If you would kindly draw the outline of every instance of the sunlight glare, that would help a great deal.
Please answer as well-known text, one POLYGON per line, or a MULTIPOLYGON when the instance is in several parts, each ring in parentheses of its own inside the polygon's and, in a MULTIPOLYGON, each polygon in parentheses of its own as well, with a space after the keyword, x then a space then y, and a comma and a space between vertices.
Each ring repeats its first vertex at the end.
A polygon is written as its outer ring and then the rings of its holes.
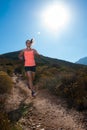
POLYGON ((45 25, 47 27, 53 31, 55 31, 60 30, 60 29, 65 27, 67 24, 69 20, 69 12, 68 7, 67 9, 64 5, 60 4, 56 4, 49 6, 45 9, 46 10, 42 12, 42 18, 45 25))

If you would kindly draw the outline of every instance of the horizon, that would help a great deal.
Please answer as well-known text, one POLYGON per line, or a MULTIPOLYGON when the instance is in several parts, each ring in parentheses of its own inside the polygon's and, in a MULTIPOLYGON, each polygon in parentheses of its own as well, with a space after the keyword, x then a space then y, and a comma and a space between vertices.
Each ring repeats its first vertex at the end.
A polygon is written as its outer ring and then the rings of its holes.
MULTIPOLYGON (((54 59, 63 61, 73 63, 79 62, 77 61, 84 59, 82 58, 87 58, 87 55, 86 57, 82 57, 76 61, 74 62, 69 61, 61 59, 55 57, 51 57, 43 55, 42 56, 54 59)), ((1 55, 5 55, 11 53, 18 52, 22 50, 15 50, 17 51, 13 51, 0 54, 1 55)))
POLYGON ((3 54, 17 51, 22 49, 25 48, 25 41, 28 39, 34 38, 35 39, 35 43, 33 44, 32 48, 34 48, 42 55, 53 58, 75 63, 77 61, 82 58, 87 56, 87 28, 87 10, 86 5, 87 7, 87 1, 85 0, 41 0, 43 1, 38 0, 34 1, 34 0, 27 1, 29 0, 20 0, 22 1, 13 0, 7 1, 9 0, 1 0, 0 3, 0 42, 1 44, 0 55, 3 54), (59 16, 55 15, 55 18, 54 15, 55 11, 52 9, 57 6, 54 6, 57 5, 59 16), (54 14, 50 18, 49 16, 50 12, 54 14), (53 22, 52 19, 56 19, 53 22), (61 19, 62 15, 64 17, 61 19), (49 15, 44 15, 44 14, 48 14, 49 15), (66 10, 62 10, 62 8, 64 9, 66 10), (66 12, 66 14, 63 13, 66 12), (57 23, 54 22, 57 21, 57 23))

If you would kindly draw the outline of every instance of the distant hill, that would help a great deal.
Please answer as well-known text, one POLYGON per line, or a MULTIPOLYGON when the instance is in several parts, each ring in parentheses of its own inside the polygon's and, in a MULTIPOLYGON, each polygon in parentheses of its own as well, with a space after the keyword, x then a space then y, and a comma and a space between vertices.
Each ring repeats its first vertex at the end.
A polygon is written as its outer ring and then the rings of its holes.
MULTIPOLYGON (((62 60, 48 57, 41 55, 40 54, 40 58, 36 57, 36 60, 37 64, 40 64, 54 66, 66 66, 72 68, 74 67, 75 68, 81 67, 81 65, 78 65, 74 63, 62 60)), ((0 55, 0 59, 4 59, 2 58, 6 59, 13 60, 16 61, 14 60, 19 60, 18 57, 19 52, 20 54, 20 49, 19 51, 11 52, 0 55)))
POLYGON ((0 55, 0 57, 9 59, 18 60, 18 55, 20 51, 14 51, 16 52, 11 52, 0 55))
POLYGON ((80 59, 75 63, 86 65, 87 65, 87 57, 84 57, 80 59))

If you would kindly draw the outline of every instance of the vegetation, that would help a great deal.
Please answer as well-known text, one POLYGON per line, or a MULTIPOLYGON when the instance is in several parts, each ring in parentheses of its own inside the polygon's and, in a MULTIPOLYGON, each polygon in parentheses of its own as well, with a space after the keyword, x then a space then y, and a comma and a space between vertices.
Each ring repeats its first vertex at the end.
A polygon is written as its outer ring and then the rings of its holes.
POLYGON ((9 119, 8 120, 8 115, 4 112, 0 111, 0 130, 22 130, 22 129, 19 124, 15 124, 17 125, 11 123, 9 119))
MULTIPOLYGON (((41 58, 37 58, 36 56, 37 67, 37 71, 36 75, 35 84, 38 84, 39 88, 47 88, 53 93, 62 98, 65 98, 68 104, 68 106, 72 108, 72 107, 83 110, 86 109, 87 109, 87 86, 87 75, 86 77, 87 71, 87 66, 76 64, 64 61, 42 56, 39 57, 41 58)), ((19 51, 15 52, 13 52, 6 54, 2 55, 0 58, 0 60, 2 60, 0 67, 1 70, 3 70, 10 75, 12 75, 13 71, 16 75, 17 73, 21 74, 26 78, 24 73, 23 62, 23 61, 18 60, 18 57, 19 51)), ((7 88, 10 88, 9 84, 9 82, 5 82, 8 84, 9 87, 3 88, 7 85, 2 85, 0 90, 2 94, 6 90, 7 92, 7 88)), ((3 83, 1 84, 4 84, 4 80, 6 80, 6 74, 0 77, 3 83)), ((10 84, 11 86, 11 83, 10 84)))
POLYGON ((49 66, 45 66, 41 67, 38 67, 37 72, 37 77, 39 74, 38 82, 39 86, 44 88, 48 88, 51 92, 62 98, 66 98, 65 99, 67 102, 69 107, 71 108, 73 107, 79 110, 82 110, 87 109, 87 77, 86 72, 85 72, 87 68, 84 69, 84 67, 81 69, 77 71, 71 69, 71 70, 67 68, 63 70, 60 68, 54 67, 50 68, 50 66, 48 67, 49 66))
POLYGON ((5 109, 4 110, 4 106, 7 96, 9 96, 10 93, 13 87, 13 83, 11 78, 6 72, 2 71, 0 71, 0 130, 22 130, 20 126, 12 124, 8 117, 8 116, 5 109))
POLYGON ((9 121, 7 116, 4 112, 0 112, 0 130, 11 130, 10 126, 11 128, 10 124, 10 121, 9 121))
MULTIPOLYGON (((36 58, 37 66, 37 71, 35 80, 35 84, 37 84, 40 90, 41 89, 46 88, 50 91, 57 96, 61 97, 59 98, 64 98, 67 102, 69 108, 73 108, 72 107, 78 110, 83 110, 87 109, 87 66, 75 64, 69 62, 63 61, 42 56, 38 59, 39 58, 36 58)), ((8 119, 8 115, 7 117, 5 110, 2 108, 4 108, 5 96, 1 96, 4 95, 9 94, 10 90, 11 91, 13 85, 10 75, 11 77, 13 73, 18 74, 18 73, 23 75, 25 80, 25 78, 26 78, 24 73, 23 62, 24 61, 19 61, 17 58, 17 56, 19 52, 14 52, 16 53, 8 53, 8 55, 1 56, 0 59, 1 63, 0 61, 0 130, 17 130, 17 126, 12 125, 8 119), (4 122, 4 126, 3 124, 4 122)), ((21 130, 21 128, 18 128, 18 130, 21 130)))
POLYGON ((8 75, 6 72, 0 71, 0 94, 2 94, 9 93, 11 90, 13 85, 12 80, 8 75))

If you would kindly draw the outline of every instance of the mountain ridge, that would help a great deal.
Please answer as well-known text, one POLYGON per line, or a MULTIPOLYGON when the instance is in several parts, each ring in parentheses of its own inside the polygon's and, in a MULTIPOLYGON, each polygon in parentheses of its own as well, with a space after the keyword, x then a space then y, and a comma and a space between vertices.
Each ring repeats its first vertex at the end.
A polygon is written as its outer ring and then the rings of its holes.
MULTIPOLYGON (((60 59, 48 57, 46 56, 40 55, 40 57, 41 58, 35 57, 37 64, 46 64, 44 65, 51 64, 49 65, 59 66, 57 65, 62 66, 75 67, 80 67, 84 65, 80 65, 80 64, 76 62, 77 63, 74 63, 60 59)), ((21 50, 19 50, 17 51, 5 53, 1 55, 0 54, 0 58, 4 58, 12 60, 20 60, 18 58, 18 54, 19 54, 21 50)))
POLYGON ((87 55, 86 57, 80 58, 76 63, 80 64, 87 65, 87 55))

